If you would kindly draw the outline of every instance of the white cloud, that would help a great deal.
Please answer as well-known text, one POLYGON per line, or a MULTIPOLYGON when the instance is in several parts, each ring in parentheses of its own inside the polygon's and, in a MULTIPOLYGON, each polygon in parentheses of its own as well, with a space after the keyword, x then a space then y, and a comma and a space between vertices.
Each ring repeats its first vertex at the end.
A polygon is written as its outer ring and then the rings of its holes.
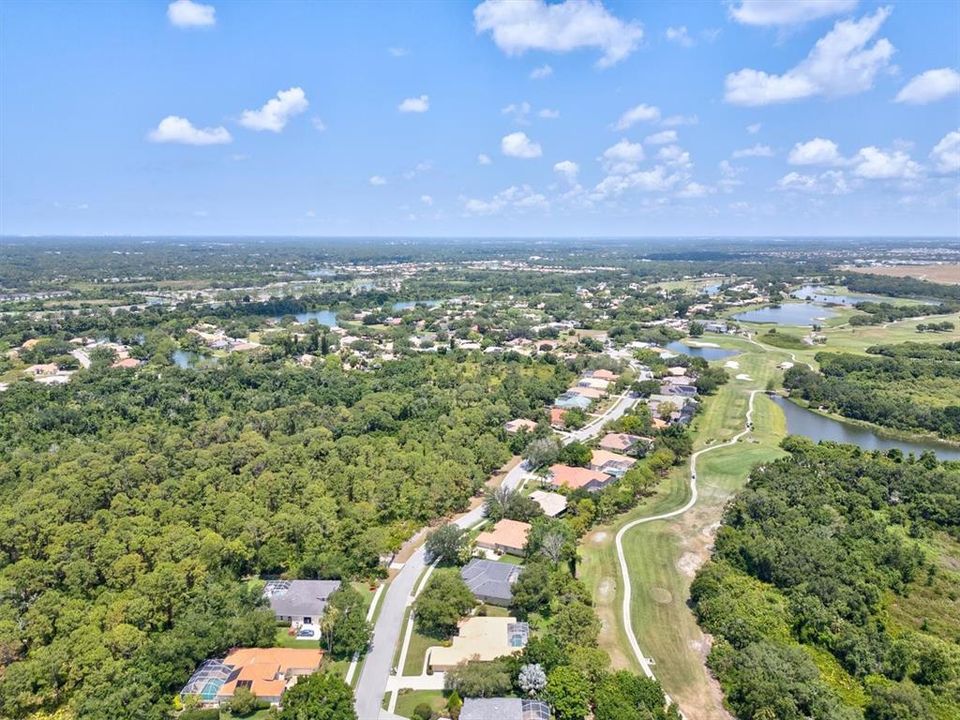
POLYGON ((174 26, 185 28, 208 27, 215 25, 215 8, 211 5, 200 4, 189 0, 176 0, 167 6, 167 15, 169 20, 174 26))
POLYGON ((638 164, 644 160, 645 154, 642 145, 638 143, 632 143, 626 139, 621 139, 619 142, 605 150, 602 156, 602 161, 608 173, 625 174, 635 171, 638 164))
POLYGON ((908 154, 900 150, 884 151, 872 146, 861 148, 854 160, 854 175, 869 179, 914 179, 920 175, 920 166, 910 158, 908 154))
POLYGON ((543 119, 556 119, 560 117, 560 111, 553 109, 545 108, 538 111, 538 116, 543 119))
POLYGON ((559 3, 548 3, 543 0, 529 0, 522 2, 507 0, 484 0, 473 10, 477 33, 490 31, 495 44, 508 55, 519 55, 528 50, 538 50, 561 53, 593 46, 604 53, 597 63, 598 67, 608 67, 624 59, 638 47, 643 35, 642 25, 635 22, 624 22, 610 14, 599 1, 569 0, 559 3))
POLYGON ((741 0, 738 6, 730 6, 730 15, 736 21, 742 24, 758 26, 782 26, 803 23, 821 18, 852 11, 857 6, 857 0, 741 0))
POLYGON ((689 199, 702 197, 713 192, 712 188, 706 186, 696 182, 689 182, 676 193, 677 197, 689 199))
POLYGON ((432 196, 423 194, 420 199, 423 204, 429 207, 433 205, 433 200, 432 196))
POLYGON ((856 21, 838 21, 832 30, 819 40, 805 59, 782 75, 769 74, 763 71, 748 68, 727 75, 725 83, 725 100, 732 104, 755 106, 796 100, 821 95, 831 97, 853 94, 870 89, 877 74, 887 66, 895 50, 891 43, 883 37, 867 48, 867 43, 874 37, 890 13, 889 7, 881 7, 873 14, 856 21))
POLYGON ((410 52, 405 48, 397 46, 392 47, 388 47, 388 51, 390 55, 396 58, 406 57, 410 52))
POLYGON ((660 118, 660 111, 657 107, 644 104, 640 104, 624 112, 613 126, 617 130, 621 131, 629 128, 639 122, 657 122, 660 118))
POLYGON ((674 127, 688 125, 697 125, 699 121, 696 115, 687 116, 679 115, 672 115, 662 120, 661 125, 668 127, 674 127))
POLYGON ((292 117, 305 111, 309 104, 302 89, 298 86, 278 92, 276 97, 270 99, 258 110, 244 110, 240 119, 240 124, 249 129, 260 131, 266 130, 277 133, 281 132, 292 117))
POLYGON ((528 117, 532 110, 532 107, 529 102, 525 101, 519 103, 512 103, 501 109, 501 114, 512 117, 517 124, 524 125, 529 124, 528 117))
POLYGON ((677 142, 677 134, 675 130, 665 130, 648 136, 644 139, 644 143, 650 145, 658 145, 671 144, 677 142))
POLYGON ((960 131, 951 131, 940 140, 930 153, 930 157, 934 164, 935 169, 939 172, 944 173, 955 173, 960 171, 960 131))
POLYGON ((749 134, 757 134, 760 130, 763 124, 759 123, 754 123, 747 126, 746 129, 749 134))
POLYGON ((839 152, 837 144, 830 140, 818 137, 809 141, 795 144, 788 157, 788 163, 792 165, 840 165, 846 163, 839 152))
POLYGON ((674 42, 682 46, 688 48, 694 46, 694 40, 690 37, 686 26, 680 26, 676 27, 668 27, 665 32, 665 36, 669 41, 674 42))
POLYGON ((523 132, 515 132, 503 137, 501 141, 501 149, 503 154, 510 157, 529 159, 540 157, 542 154, 542 148, 538 143, 534 142, 523 132))
POLYGON ((734 159, 749 157, 773 157, 774 153, 773 149, 770 146, 762 144, 756 144, 750 147, 736 150, 731 154, 734 159))
POLYGON ((477 157, 478 164, 483 165, 488 165, 492 164, 491 158, 487 154, 481 153, 477 157))
POLYGON ((553 69, 549 64, 545 64, 535 68, 529 74, 530 79, 537 80, 548 78, 553 74, 553 69))
POLYGON ((657 154, 658 159, 669 165, 687 168, 691 166, 690 154, 682 148, 676 145, 667 145, 660 148, 657 154))
POLYGON ((319 132, 323 132, 328 128, 320 117, 316 116, 311 119, 313 127, 319 132))
POLYGON ((849 193, 851 189, 842 171, 830 170, 817 175, 807 175, 793 171, 782 177, 776 184, 779 189, 789 191, 796 191, 813 194, 821 194, 840 195, 849 193))
POLYGON ((405 113, 423 113, 429 111, 429 96, 424 94, 418 97, 408 98, 404 99, 398 106, 398 111, 405 113))
POLYGON ((204 145, 223 144, 232 142, 232 136, 223 126, 203 128, 195 128, 188 119, 172 115, 161 120, 158 126, 148 134, 148 138, 151 142, 160 143, 176 143, 200 146, 204 145))
POLYGON ((897 103, 920 104, 926 104, 937 101, 956 93, 960 92, 960 73, 950 67, 929 70, 914 77, 900 90, 895 99, 897 103))
POLYGON ((411 180, 424 173, 432 169, 432 162, 427 160, 417 163, 412 169, 403 173, 403 177, 407 180, 411 180))
POLYGON ((676 174, 668 174, 665 167, 658 165, 652 169, 644 171, 636 171, 624 174, 614 174, 606 176, 591 192, 589 198, 593 200, 604 200, 619 196, 628 190, 635 189, 646 192, 661 192, 669 190, 682 178, 676 174))
POLYGON ((579 170, 579 165, 572 161, 567 160, 556 163, 553 167, 554 171, 563 176, 568 182, 572 184, 576 181, 579 170))
POLYGON ((473 215, 492 215, 511 210, 521 212, 532 209, 549 209, 549 202, 545 196, 535 191, 528 185, 512 186, 498 193, 488 200, 472 198, 464 201, 465 213, 473 215))
POLYGON ((382 186, 387 184, 387 180, 383 176, 375 175, 369 178, 369 184, 375 186, 382 186))

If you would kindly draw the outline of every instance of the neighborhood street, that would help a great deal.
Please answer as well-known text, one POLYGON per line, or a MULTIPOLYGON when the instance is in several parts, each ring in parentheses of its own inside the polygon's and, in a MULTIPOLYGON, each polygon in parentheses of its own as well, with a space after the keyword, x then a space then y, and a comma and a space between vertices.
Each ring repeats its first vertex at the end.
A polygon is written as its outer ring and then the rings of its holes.
MULTIPOLYGON (((392 662, 403 627, 403 618, 412 592, 418 579, 426 566, 425 551, 421 546, 407 561, 387 588, 375 626, 370 648, 355 690, 355 707, 359 720, 372 720, 390 716, 381 708, 389 677, 393 674, 392 662)), ((631 393, 623 393, 607 411, 580 429, 568 434, 564 442, 581 441, 589 439, 600 433, 606 423, 620 417, 635 404, 636 399, 631 393)), ((503 482, 503 487, 516 488, 528 472, 524 463, 520 463, 508 472, 503 482)), ((484 516, 484 507, 480 505, 456 520, 456 524, 463 528, 471 527, 481 522, 484 516)))

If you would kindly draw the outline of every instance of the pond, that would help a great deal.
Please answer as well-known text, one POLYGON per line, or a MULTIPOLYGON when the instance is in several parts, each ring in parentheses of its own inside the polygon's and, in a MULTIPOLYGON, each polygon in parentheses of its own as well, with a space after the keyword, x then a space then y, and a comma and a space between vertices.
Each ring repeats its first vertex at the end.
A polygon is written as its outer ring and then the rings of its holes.
POLYGON ((219 358, 215 357, 201 355, 195 352, 180 350, 176 350, 172 355, 172 361, 178 367, 183 369, 201 367, 211 367, 219 364, 219 358))
POLYGON ((837 295, 828 287, 812 285, 806 285, 791 294, 796 298, 821 303, 853 306, 855 303, 878 301, 879 297, 860 294, 837 295))
POLYGON ((666 345, 666 349, 674 352, 702 358, 708 361, 720 360, 737 354, 737 351, 716 347, 697 347, 688 345, 681 341, 675 341, 666 345))
MULTIPOLYGON (((299 313, 295 314, 296 321, 301 324, 306 324, 312 320, 316 320, 318 324, 330 327, 336 327, 337 317, 336 313, 330 310, 319 310, 299 313)), ((279 316, 276 320, 280 320, 279 316)))
POLYGON ((837 314, 828 308, 816 304, 800 303, 788 303, 775 307, 766 307, 744 312, 733 316, 734 320, 759 323, 772 323, 781 325, 808 326, 821 323, 825 319, 835 316, 837 314))
POLYGON ((428 300, 404 301, 395 302, 392 306, 393 311, 401 311, 414 308, 418 305, 422 305, 431 308, 439 306, 441 304, 441 300, 433 299, 428 300))
POLYGON ((806 436, 816 442, 823 440, 844 443, 855 444, 867 451, 899 448, 906 454, 911 452, 918 456, 926 450, 934 451, 940 460, 960 460, 960 447, 931 440, 902 440, 881 435, 871 428, 844 422, 822 415, 779 396, 772 396, 772 400, 784 411, 788 433, 806 436))

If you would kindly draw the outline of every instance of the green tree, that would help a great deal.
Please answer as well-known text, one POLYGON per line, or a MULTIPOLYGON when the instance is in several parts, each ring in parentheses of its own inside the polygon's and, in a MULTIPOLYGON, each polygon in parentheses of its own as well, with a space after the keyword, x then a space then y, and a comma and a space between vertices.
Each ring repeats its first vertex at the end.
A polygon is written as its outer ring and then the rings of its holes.
POLYGON ((323 620, 325 647, 336 658, 350 657, 355 653, 364 653, 368 647, 373 628, 366 619, 366 608, 362 596, 348 583, 344 583, 330 597, 325 611, 323 620))
POLYGON ((442 565, 451 565, 459 562, 466 543, 466 537, 463 529, 455 524, 450 523, 435 530, 428 535, 425 545, 427 561, 431 563, 436 562, 442 565))
POLYGON ((421 592, 414 604, 415 625, 420 632, 433 637, 442 638, 450 637, 455 631, 459 620, 475 606, 476 600, 455 569, 439 569, 433 573, 425 588, 421 592))
POLYGON ((301 679, 283 695, 283 710, 279 713, 278 720, 358 720, 353 705, 353 692, 339 677, 323 671, 301 679))
POLYGON ((502 662, 498 661, 489 662, 469 661, 463 661, 445 673, 445 689, 457 692, 460 696, 481 698, 500 696, 509 693, 512 689, 511 676, 502 662))
POLYGON ((590 689, 587 679, 575 670, 568 666, 560 666, 551 671, 548 676, 545 692, 545 696, 551 703, 555 717, 559 720, 583 720, 589 711, 590 689))
POLYGON ((559 462, 572 466, 583 467, 589 464, 592 457, 592 450, 585 445, 577 441, 574 441, 564 446, 560 451, 558 458, 559 462))

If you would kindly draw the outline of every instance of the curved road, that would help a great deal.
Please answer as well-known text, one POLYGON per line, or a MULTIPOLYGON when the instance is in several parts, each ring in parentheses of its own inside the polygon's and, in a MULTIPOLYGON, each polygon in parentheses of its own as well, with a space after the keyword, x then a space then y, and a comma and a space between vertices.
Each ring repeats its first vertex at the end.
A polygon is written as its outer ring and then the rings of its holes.
MULTIPOLYGON (((379 615, 375 624, 371 645, 366 657, 355 691, 355 708, 359 720, 375 720, 381 716, 390 717, 381 707, 388 679, 392 672, 392 662, 403 625, 403 617, 416 582, 426 566, 425 551, 422 545, 406 562, 385 591, 379 615)), ((572 432, 564 439, 564 443, 587 439, 599 433, 607 422, 621 417, 635 404, 636 398, 628 393, 623 393, 611 408, 579 430, 572 432)), ((458 518, 456 524, 463 528, 469 528, 483 520, 484 512, 482 505, 458 518)), ((504 479, 503 485, 509 488, 515 488, 527 473, 525 464, 521 463, 511 470, 504 479)))
POLYGON ((639 518, 623 526, 616 535, 615 542, 618 559, 624 586, 624 594, 622 608, 622 621, 633 652, 646 676, 654 680, 651 660, 644 655, 634 633, 630 610, 632 591, 629 573, 623 549, 622 538, 627 531, 638 525, 654 521, 667 519, 678 516, 686 512, 696 504, 698 497, 696 470, 696 464, 699 457, 704 454, 720 448, 727 447, 734 444, 751 431, 755 396, 761 390, 751 390, 750 394, 744 429, 726 442, 698 450, 690 456, 690 479, 691 497, 685 505, 672 511, 656 515, 639 518))

